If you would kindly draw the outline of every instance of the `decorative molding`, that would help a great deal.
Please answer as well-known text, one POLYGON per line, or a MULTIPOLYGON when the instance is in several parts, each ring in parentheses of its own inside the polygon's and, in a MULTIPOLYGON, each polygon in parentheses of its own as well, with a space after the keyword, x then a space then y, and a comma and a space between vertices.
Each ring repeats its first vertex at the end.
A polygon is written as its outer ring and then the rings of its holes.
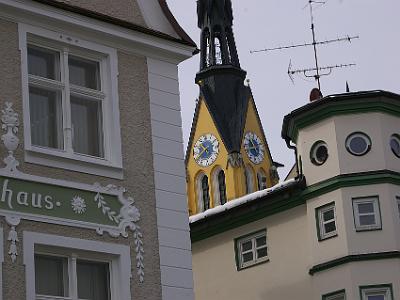
MULTIPOLYGON (((6 103, 6 108, 2 110, 2 128, 7 132, 1 137, 8 152, 8 156, 4 160, 6 166, 0 169, 0 177, 5 177, 2 187, 0 215, 5 216, 7 222, 11 227, 8 239, 11 243, 9 253, 13 262, 15 262, 18 254, 16 244, 19 240, 15 228, 22 219, 68 226, 95 229, 99 236, 106 232, 113 237, 128 237, 128 230, 133 231, 137 264, 137 273, 141 283, 144 279, 144 251, 141 231, 138 223, 140 219, 140 212, 134 204, 134 198, 126 196, 127 190, 123 187, 112 185, 103 186, 98 183, 90 185, 26 174, 18 170, 19 162, 13 155, 19 144, 19 140, 17 136, 19 121, 18 115, 12 108, 12 103, 6 103), (75 192, 72 200, 60 201, 56 199, 55 195, 42 195, 36 191, 44 186, 52 186, 53 190, 61 189, 63 194, 75 192), (28 192, 20 190, 13 202, 13 183, 21 189, 30 184, 30 189, 35 188, 35 192, 31 192, 31 205, 36 208, 42 208, 41 213, 33 212, 29 209, 28 192), (101 220, 96 219, 100 214, 88 221, 85 217, 94 203, 107 219, 101 220), (66 218, 59 214, 65 205, 68 205, 73 212, 73 217, 69 214, 66 218), (80 194, 93 195, 93 202, 86 202, 87 196, 84 197, 80 194), (42 196, 44 207, 39 203, 42 196), (109 203, 115 199, 114 203, 109 203)), ((95 214, 92 208, 91 214, 95 214)))
POLYGON ((6 169, 10 172, 18 172, 17 168, 19 165, 19 163, 14 156, 14 152, 17 148, 19 144, 19 139, 16 134, 18 133, 19 119, 18 114, 13 110, 11 102, 5 102, 6 108, 1 111, 2 113, 1 119, 2 123, 2 129, 6 131, 6 133, 2 135, 1 139, 3 142, 8 152, 8 156, 3 159, 6 165, 5 169, 6 169))
POLYGON ((18 255, 17 247, 16 243, 19 242, 18 235, 16 229, 16 225, 17 227, 20 223, 21 219, 19 217, 13 216, 6 216, 6 220, 7 224, 11 226, 8 237, 8 241, 10 241, 10 245, 8 253, 11 257, 12 262, 15 263, 18 255))
POLYGON ((400 251, 389 251, 387 252, 377 252, 373 253, 355 254, 345 256, 328 261, 314 266, 309 270, 309 274, 312 275, 319 272, 326 270, 349 263, 354 262, 373 260, 390 259, 400 259, 400 251))
POLYGON ((230 166, 234 168, 239 168, 243 166, 244 164, 243 159, 241 153, 234 152, 229 154, 228 153, 228 158, 227 167, 230 166))

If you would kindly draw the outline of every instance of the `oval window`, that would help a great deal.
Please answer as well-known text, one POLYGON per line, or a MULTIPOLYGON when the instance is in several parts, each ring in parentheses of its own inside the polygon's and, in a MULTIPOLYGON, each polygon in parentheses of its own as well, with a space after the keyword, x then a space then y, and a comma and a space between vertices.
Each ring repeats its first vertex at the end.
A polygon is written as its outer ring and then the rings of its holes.
POLYGON ((390 143, 391 148, 396 157, 400 158, 400 136, 396 134, 395 134, 391 136, 390 143))
POLYGON ((365 134, 360 132, 356 132, 358 133, 354 133, 350 134, 346 140, 346 147, 349 152, 354 155, 359 156, 365 155, 371 148, 371 141, 369 137, 365 134))
POLYGON ((328 158, 328 148, 326 143, 322 141, 318 141, 312 146, 310 154, 311 161, 313 164, 318 166, 324 164, 325 162, 328 158))

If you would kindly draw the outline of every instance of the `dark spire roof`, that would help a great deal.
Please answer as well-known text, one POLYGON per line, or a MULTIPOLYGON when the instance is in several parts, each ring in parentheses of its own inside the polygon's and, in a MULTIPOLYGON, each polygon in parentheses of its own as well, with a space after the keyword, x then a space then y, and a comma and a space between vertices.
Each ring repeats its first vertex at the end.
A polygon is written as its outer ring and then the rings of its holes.
POLYGON ((240 152, 242 137, 245 124, 248 105, 250 94, 249 90, 244 84, 246 72, 240 68, 238 56, 232 29, 233 16, 231 0, 198 0, 198 25, 201 30, 201 46, 200 71, 196 76, 196 82, 200 87, 200 95, 205 101, 211 115, 224 143, 228 153, 240 152))

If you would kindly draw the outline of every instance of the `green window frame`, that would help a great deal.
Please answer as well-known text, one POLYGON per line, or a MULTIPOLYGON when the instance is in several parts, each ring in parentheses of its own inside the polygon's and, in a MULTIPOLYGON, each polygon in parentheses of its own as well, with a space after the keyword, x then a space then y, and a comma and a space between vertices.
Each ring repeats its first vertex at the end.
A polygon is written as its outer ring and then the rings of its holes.
POLYGON ((369 300, 369 296, 377 296, 382 295, 384 296, 383 300, 394 300, 393 287, 391 283, 389 284, 385 284, 369 285, 361 286, 359 287, 360 295, 360 300, 369 300))
POLYGON ((321 241, 338 236, 337 230, 337 226, 336 209, 335 202, 332 202, 316 208, 315 210, 318 241, 321 241), (334 230, 327 230, 330 225, 331 227, 334 223, 334 230))
POLYGON ((346 293, 345 289, 341 289, 343 290, 339 290, 322 295, 322 300, 346 300, 346 293))
POLYGON ((268 247, 267 232, 265 229, 256 232, 239 237, 234 240, 235 250, 236 265, 238 271, 243 269, 263 263, 269 261, 268 252, 268 247))

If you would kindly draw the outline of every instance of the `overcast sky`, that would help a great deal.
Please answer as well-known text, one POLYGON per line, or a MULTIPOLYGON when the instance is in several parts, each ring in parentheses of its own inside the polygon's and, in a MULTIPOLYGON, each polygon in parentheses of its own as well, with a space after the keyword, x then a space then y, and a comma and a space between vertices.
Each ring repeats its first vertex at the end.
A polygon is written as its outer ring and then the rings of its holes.
MULTIPOLYGON (((283 117, 291 111, 307 103, 310 90, 317 85, 313 79, 295 75, 293 85, 286 72, 291 59, 293 70, 314 67, 312 47, 281 51, 250 54, 251 50, 308 42, 311 42, 310 17, 307 0, 232 0, 234 16, 234 32, 242 68, 248 72, 248 76, 271 152, 274 160, 283 163, 286 167, 280 170, 282 180, 294 162, 293 152, 287 148, 280 136, 283 117)), ((333 39, 345 36, 360 35, 359 39, 352 41, 320 46, 318 50, 320 66, 325 66, 350 63, 356 63, 356 67, 334 70, 330 76, 322 77, 321 84, 322 93, 326 95, 344 92, 347 80, 351 91, 382 89, 400 94, 400 0, 329 0, 315 9, 315 23, 317 40, 333 39)), ((184 145, 186 147, 194 111, 195 100, 198 96, 198 86, 193 82, 199 67, 199 55, 196 56, 180 64, 179 69, 184 145)), ((170 8, 179 22, 189 35, 199 44, 200 31, 197 27, 196 0, 167 0, 170 8)))

